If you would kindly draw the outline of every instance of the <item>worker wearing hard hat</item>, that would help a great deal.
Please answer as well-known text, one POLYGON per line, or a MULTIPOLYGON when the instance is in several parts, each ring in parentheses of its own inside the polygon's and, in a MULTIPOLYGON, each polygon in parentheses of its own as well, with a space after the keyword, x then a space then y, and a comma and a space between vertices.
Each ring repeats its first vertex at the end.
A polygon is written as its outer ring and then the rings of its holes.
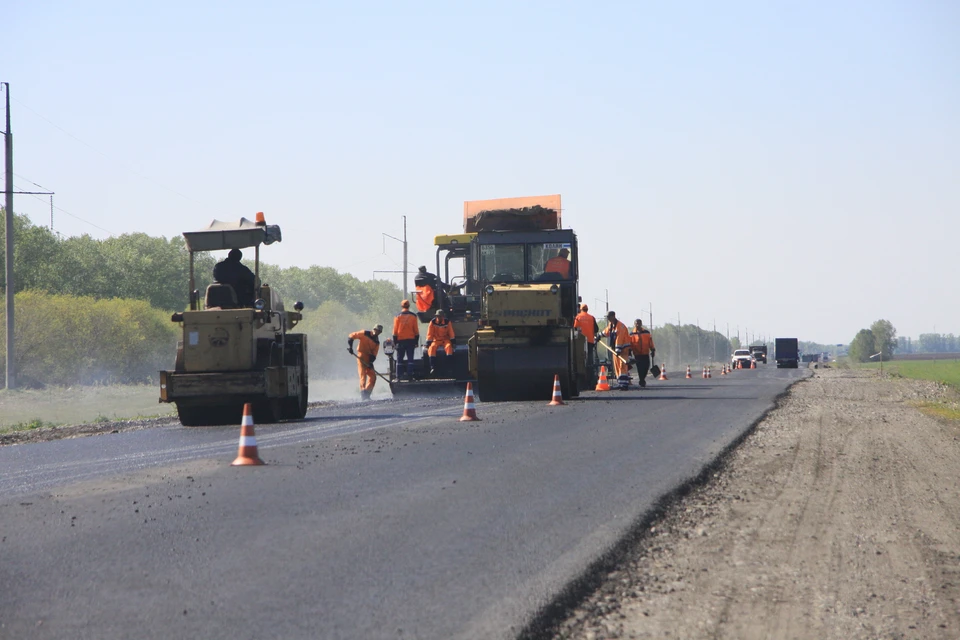
POLYGON ((436 353, 441 346, 447 356, 452 356, 454 352, 455 338, 453 327, 449 320, 445 317, 445 313, 442 309, 436 310, 435 317, 429 322, 425 346, 427 347, 430 365, 430 371, 431 375, 436 374, 436 353))
POLYGON ((630 333, 631 344, 631 348, 637 368, 637 373, 640 387, 645 387, 646 383, 645 379, 650 368, 651 363, 655 355, 655 345, 653 341, 652 335, 642 324, 641 319, 636 319, 634 325, 634 331, 630 333))
POLYGON ((607 324, 602 333, 604 337, 608 338, 608 345, 615 355, 612 358, 615 374, 618 378, 622 375, 627 375, 627 365, 626 360, 629 356, 631 342, 628 328, 622 322, 617 319, 614 311, 610 311, 607 315, 607 324))
POLYGON ((419 343, 420 338, 419 329, 419 322, 416 314, 410 311, 410 300, 402 300, 401 305, 401 312, 395 316, 393 324, 393 340, 397 350, 396 373, 397 378, 405 377, 412 380, 414 371, 414 352, 419 343))
POLYGON ((573 326, 585 336, 587 344, 587 353, 586 364, 587 370, 593 372, 596 360, 596 341, 599 330, 595 317, 588 313, 589 309, 587 304, 582 304, 578 313, 574 320, 573 326))
POLYGON ((383 329, 382 325, 378 324, 368 331, 357 331, 348 335, 348 351, 358 359, 358 370, 361 400, 370 399, 377 377, 373 365, 380 348, 379 336, 383 329), (354 340, 359 341, 357 353, 354 353, 354 340))
POLYGON ((558 252, 557 256, 550 258, 546 263, 544 267, 544 273, 550 272, 558 274, 564 279, 570 279, 571 262, 568 258, 570 251, 566 248, 561 248, 558 252))

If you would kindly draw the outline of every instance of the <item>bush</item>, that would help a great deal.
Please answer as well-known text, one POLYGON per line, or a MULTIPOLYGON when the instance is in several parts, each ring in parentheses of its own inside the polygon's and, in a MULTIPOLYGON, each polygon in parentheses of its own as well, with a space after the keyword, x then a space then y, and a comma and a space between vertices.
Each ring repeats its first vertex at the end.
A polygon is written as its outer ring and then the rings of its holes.
MULTIPOLYGON (((170 366, 174 357, 178 332, 166 313, 153 308, 146 301, 117 299, 98 300, 94 298, 26 291, 15 295, 15 357, 18 386, 31 386, 110 383, 135 383, 153 381, 158 370, 170 366)), ((5 315, 0 310, 0 338, 5 341, 5 315)), ((0 355, 0 380, 5 376, 5 350, 0 355)))

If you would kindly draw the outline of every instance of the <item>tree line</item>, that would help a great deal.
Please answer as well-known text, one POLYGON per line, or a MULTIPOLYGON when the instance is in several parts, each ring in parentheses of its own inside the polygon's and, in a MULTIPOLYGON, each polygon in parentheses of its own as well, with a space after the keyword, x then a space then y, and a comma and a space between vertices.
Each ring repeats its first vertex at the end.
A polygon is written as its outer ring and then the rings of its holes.
MULTIPOLYGON (((88 235, 62 238, 45 227, 33 225, 26 216, 15 215, 15 356, 20 379, 30 385, 154 381, 157 370, 172 367, 179 327, 170 320, 170 312, 186 309, 189 301, 189 253, 182 235, 167 239, 136 232, 99 240, 88 235)), ((311 375, 346 375, 355 370, 355 362, 344 352, 347 333, 381 323, 388 327, 404 294, 392 283, 382 280, 363 281, 329 267, 285 268, 260 262, 261 281, 274 287, 289 308, 298 300, 304 303, 304 320, 296 330, 309 334, 311 375)), ((197 252, 195 260, 196 287, 202 292, 212 279, 215 254, 197 252)), ((0 290, 6 290, 4 254, 0 251, 0 290)), ((5 370, 5 350, 0 349, 0 382, 5 370)), ((5 340, 5 320, 0 321, 0 342, 5 340)), ((0 224, 0 247, 4 241, 4 230, 0 224)), ((270 248, 281 253, 283 244, 270 248)))
POLYGON ((960 337, 951 333, 947 334, 933 333, 922 333, 915 342, 911 337, 897 337, 897 352, 902 354, 927 353, 955 353, 960 352, 960 337))

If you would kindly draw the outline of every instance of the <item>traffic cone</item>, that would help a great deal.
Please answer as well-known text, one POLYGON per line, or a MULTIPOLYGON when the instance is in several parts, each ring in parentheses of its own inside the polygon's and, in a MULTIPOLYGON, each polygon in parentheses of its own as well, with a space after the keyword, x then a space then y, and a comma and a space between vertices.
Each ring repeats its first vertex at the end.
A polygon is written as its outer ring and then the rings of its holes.
POLYGON ((564 404, 562 397, 562 393, 559 380, 559 376, 555 375, 553 386, 553 393, 551 403, 550 401, 549 406, 559 406, 564 404))
POLYGON ((664 381, 668 380, 668 379, 666 375, 666 370, 665 363, 663 363, 661 367, 661 374, 658 379, 659 380, 664 381))
POLYGON ((712 379, 712 373, 711 368, 709 365, 706 370, 706 375, 707 379, 712 379))
POLYGON ((466 421, 480 421, 480 418, 477 416, 474 401, 474 396, 471 382, 467 382, 463 414, 460 420, 461 422, 466 421))
POLYGON ((596 386, 595 391, 609 391, 610 389, 607 378, 607 375, 605 366, 601 366, 598 382, 596 386))
POLYGON ((720 375, 722 376, 727 375, 726 368, 726 364, 722 365, 722 366, 720 375))
POLYGON ((687 366, 685 379, 692 379, 691 370, 690 366, 688 364, 687 366))
POLYGON ((750 368, 752 369, 756 369, 756 361, 752 359, 750 368))
POLYGON ((231 466, 239 466, 262 465, 266 464, 259 458, 254 428, 251 403, 245 403, 243 410, 238 456, 231 464, 231 466))
POLYGON ((707 369, 705 365, 702 369, 702 379, 706 379, 707 377, 707 369))

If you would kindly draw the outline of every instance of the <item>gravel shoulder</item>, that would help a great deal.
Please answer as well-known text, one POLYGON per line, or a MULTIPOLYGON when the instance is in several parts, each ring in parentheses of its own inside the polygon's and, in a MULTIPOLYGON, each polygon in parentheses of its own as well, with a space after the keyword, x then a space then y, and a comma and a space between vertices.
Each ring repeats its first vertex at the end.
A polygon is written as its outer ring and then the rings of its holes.
POLYGON ((812 639, 891 638, 956 639, 960 632, 960 424, 927 417, 914 407, 919 402, 944 399, 954 392, 935 383, 878 377, 863 371, 823 369, 796 385, 741 444, 727 456, 708 481, 671 505, 612 574, 555 632, 555 638, 725 638, 736 639, 787 638, 812 639))

